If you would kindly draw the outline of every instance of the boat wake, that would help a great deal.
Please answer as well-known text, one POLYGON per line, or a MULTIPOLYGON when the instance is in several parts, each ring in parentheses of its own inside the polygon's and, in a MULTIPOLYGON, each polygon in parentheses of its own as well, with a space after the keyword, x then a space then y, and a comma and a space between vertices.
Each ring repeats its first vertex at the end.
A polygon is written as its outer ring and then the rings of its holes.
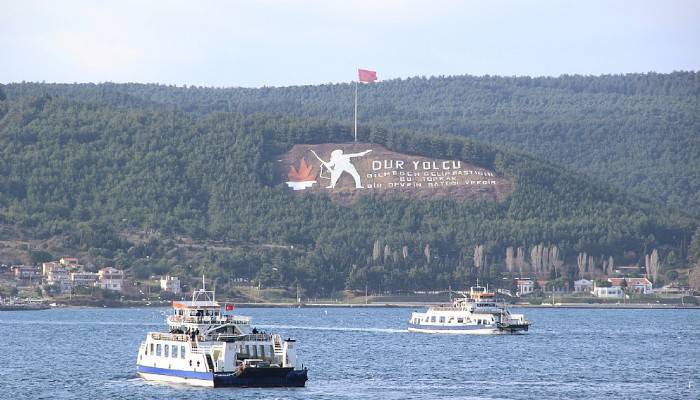
POLYGON ((281 325, 255 325, 260 328, 271 329, 280 329, 303 330, 337 331, 358 332, 390 333, 406 333, 409 331, 405 329, 377 328, 347 327, 339 327, 307 326, 281 325))
POLYGON ((89 325, 108 326, 162 326, 162 323, 139 322, 107 321, 98 321, 76 320, 21 320, 23 321, 15 320, 4 320, 0 319, 0 325, 35 325, 40 323, 42 325, 76 325, 85 326, 89 325))

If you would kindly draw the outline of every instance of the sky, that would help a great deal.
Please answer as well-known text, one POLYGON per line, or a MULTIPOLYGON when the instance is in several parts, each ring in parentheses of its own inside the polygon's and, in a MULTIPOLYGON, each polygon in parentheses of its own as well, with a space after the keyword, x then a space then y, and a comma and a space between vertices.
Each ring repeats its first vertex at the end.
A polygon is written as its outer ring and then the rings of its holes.
POLYGON ((337 0, 179 1, 175 0, 63 1, 0 0, 0 83, 27 81, 66 82, 133 82, 220 87, 251 87, 309 85, 354 81, 357 68, 376 70, 381 80, 419 76, 461 75, 554 76, 565 74, 595 75, 640 72, 665 72, 700 69, 700 0, 582 0, 578 1, 518 0, 451 1, 447 0, 337 0))

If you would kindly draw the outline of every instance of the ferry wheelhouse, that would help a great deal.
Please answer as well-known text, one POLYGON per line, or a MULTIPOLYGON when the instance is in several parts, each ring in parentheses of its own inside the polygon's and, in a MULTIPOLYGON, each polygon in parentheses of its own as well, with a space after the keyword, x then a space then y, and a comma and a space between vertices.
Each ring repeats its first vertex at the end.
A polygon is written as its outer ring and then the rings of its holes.
POLYGON ((215 299, 215 292, 206 290, 203 281, 203 287, 193 293, 192 301, 174 301, 172 305, 174 313, 167 317, 168 332, 150 332, 140 346, 137 359, 137 373, 146 380, 182 383, 200 386, 217 387, 235 386, 246 387, 304 387, 307 379, 307 368, 296 369, 296 342, 291 339, 284 339, 278 334, 263 332, 251 327, 251 318, 231 314, 232 306, 227 304, 224 310, 215 299))
POLYGON ((428 307, 427 311, 422 313, 413 312, 408 325, 408 331, 412 332, 427 333, 471 334, 500 334, 528 331, 529 323, 523 314, 511 314, 504 303, 496 300, 494 293, 490 292, 485 288, 478 285, 471 287, 469 293, 461 293, 461 297, 455 299, 452 304, 428 307))

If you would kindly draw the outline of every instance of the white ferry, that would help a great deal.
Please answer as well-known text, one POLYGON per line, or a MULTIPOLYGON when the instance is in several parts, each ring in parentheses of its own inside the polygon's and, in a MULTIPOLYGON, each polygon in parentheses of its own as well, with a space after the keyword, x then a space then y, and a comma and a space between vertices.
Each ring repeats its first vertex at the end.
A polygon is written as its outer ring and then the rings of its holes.
POLYGON ((231 315, 232 305, 227 304, 224 310, 216 301, 214 291, 207 291, 203 283, 203 287, 193 293, 192 301, 173 301, 174 314, 167 317, 168 332, 150 332, 140 346, 137 361, 137 373, 146 380, 180 383, 211 387, 239 386, 244 387, 304 387, 307 380, 307 368, 295 369, 296 355, 295 341, 291 339, 282 339, 280 335, 263 332, 251 327, 251 318, 231 315))
POLYGON ((496 302, 495 295, 477 283, 476 287, 471 287, 469 293, 461 293, 462 297, 455 299, 451 305, 429 307, 427 311, 423 313, 413 312, 408 327, 408 332, 462 334, 492 334, 515 333, 528 330, 529 323, 523 314, 511 314, 503 302, 496 302))

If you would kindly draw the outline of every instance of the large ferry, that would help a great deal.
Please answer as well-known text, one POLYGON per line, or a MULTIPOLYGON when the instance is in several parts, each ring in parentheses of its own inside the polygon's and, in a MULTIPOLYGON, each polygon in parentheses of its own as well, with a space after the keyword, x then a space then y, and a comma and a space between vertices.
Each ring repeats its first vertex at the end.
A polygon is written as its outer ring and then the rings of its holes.
POLYGON ((172 305, 174 312, 167 317, 168 332, 150 332, 140 346, 137 361, 137 373, 146 380, 182 383, 200 386, 217 387, 235 386, 244 387, 304 387, 307 380, 307 368, 296 369, 296 342, 291 339, 284 339, 279 335, 251 329, 251 318, 232 315, 233 305, 226 304, 223 310, 220 304, 216 302, 214 291, 207 291, 203 282, 202 288, 194 292, 191 301, 174 301, 172 305))
POLYGON ((460 293, 461 297, 456 298, 451 305, 432 306, 424 313, 413 312, 408 325, 408 332, 462 334, 500 334, 528 331, 529 323, 523 314, 511 314, 504 303, 496 301, 495 294, 478 285, 474 287, 471 287, 469 293, 460 293))

